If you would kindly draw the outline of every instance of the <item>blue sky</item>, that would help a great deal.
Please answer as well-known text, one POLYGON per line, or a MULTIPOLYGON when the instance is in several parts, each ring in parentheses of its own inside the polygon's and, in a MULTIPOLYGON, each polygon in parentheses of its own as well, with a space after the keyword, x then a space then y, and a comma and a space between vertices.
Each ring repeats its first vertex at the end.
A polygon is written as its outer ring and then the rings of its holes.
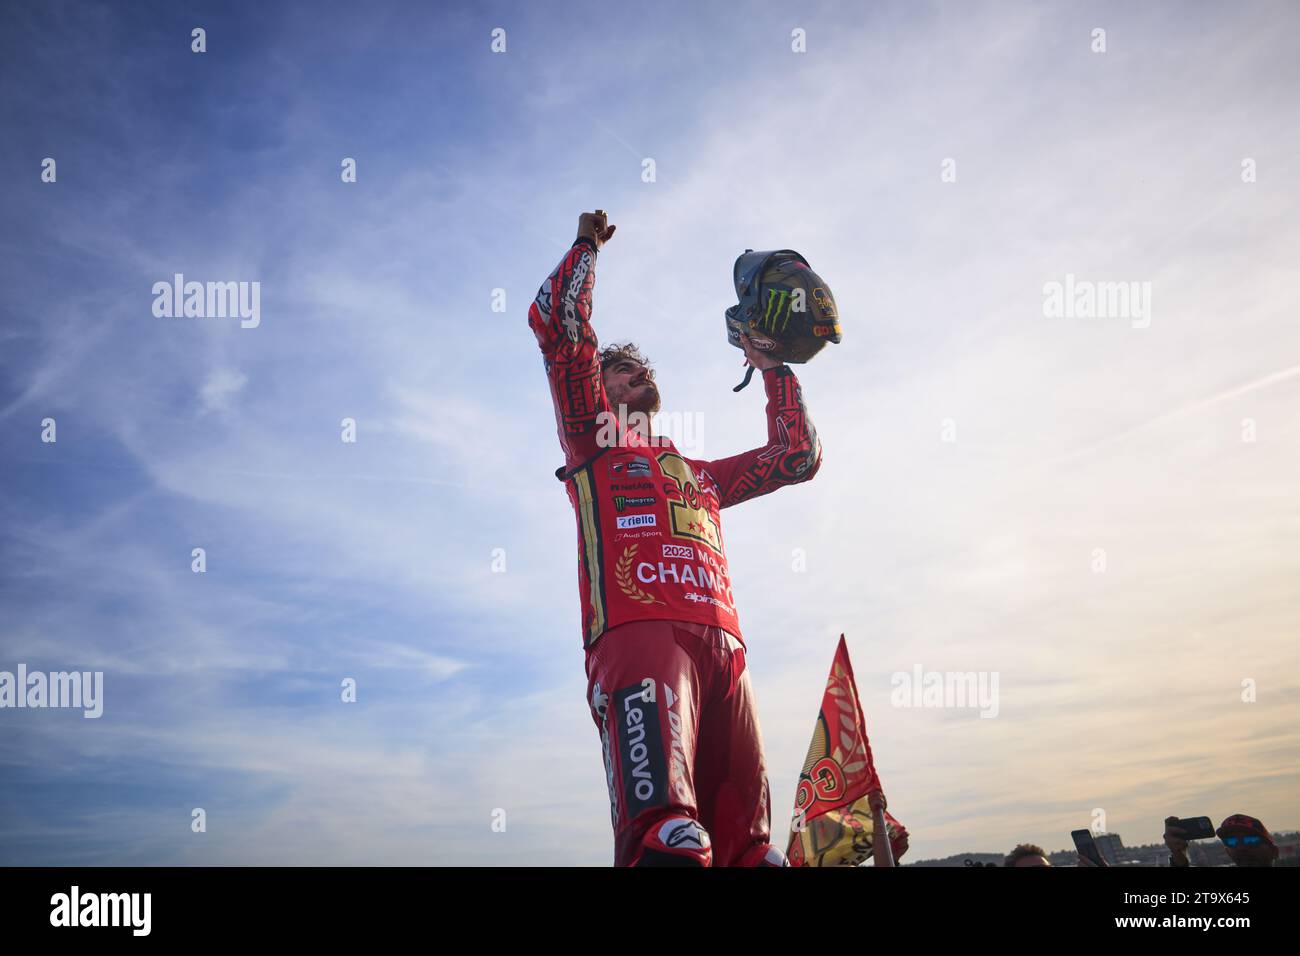
POLYGON ((561 457, 526 308, 587 209, 605 208, 620 229, 599 260, 595 325, 605 340, 636 338, 656 362, 666 409, 696 416, 707 458, 736 452, 763 440, 761 393, 730 393, 741 369, 721 330, 734 256, 745 248, 796 247, 834 287, 846 341, 799 372, 826 454, 818 480, 725 513, 728 548, 766 738, 777 832, 792 798, 838 633, 847 632, 880 773, 917 858, 1031 841, 1061 848, 1097 807, 1129 843, 1156 840, 1163 816, 1251 812, 1276 829, 1300 825, 1300 652, 1294 639, 1300 614, 1300 329, 1297 325, 1297 13, 1291 4, 757 4, 742 18, 731 5, 491 4, 106 4, 7 3, 0 38, 0 159, 6 227, 0 235, 0 668, 104 670, 105 716, 55 711, 0 711, 0 863, 607 864, 613 854, 598 740, 585 705, 570 508, 551 472, 561 457), (1000 673, 1000 715, 890 707, 890 674, 914 668, 1000 673), (262 323, 154 317, 151 287, 178 272, 199 280, 260 281, 262 323), (1152 283, 1152 323, 1043 317, 1043 284, 1066 276, 1152 283), (343 677, 358 680, 358 703, 338 701, 343 677), (207 54, 189 52, 192 27, 207 29, 207 54), (190 833, 191 808, 208 811, 207 833, 190 833), (357 159, 358 182, 340 182, 342 158, 357 159), (358 421, 357 443, 339 441, 342 418, 358 421), (190 572, 192 548, 206 548, 208 572, 190 572), (40 182, 43 158, 57 159, 58 182, 40 182), (57 420, 57 443, 39 441, 43 418, 57 420), (807 53, 790 51, 793 28, 807 30, 807 53), (493 28, 506 29, 506 53, 489 51, 493 28), (1093 28, 1107 29, 1106 53, 1090 50, 1093 28), (1240 701, 1242 679, 1257 681, 1256 702, 1240 701))

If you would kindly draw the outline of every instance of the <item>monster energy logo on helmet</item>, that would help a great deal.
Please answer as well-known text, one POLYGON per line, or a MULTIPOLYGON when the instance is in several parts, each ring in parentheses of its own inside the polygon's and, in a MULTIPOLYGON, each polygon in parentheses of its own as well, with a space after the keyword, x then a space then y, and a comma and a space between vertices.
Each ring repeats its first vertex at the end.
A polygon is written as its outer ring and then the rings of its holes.
POLYGON ((790 304, 793 298, 791 290, 783 288, 768 288, 767 293, 767 298, 761 319, 756 328, 766 332, 784 332, 788 326, 790 315, 790 304))
MULTIPOLYGON (((843 339, 834 298, 827 284, 813 271, 805 258, 792 249, 762 251, 747 250, 734 262, 733 277, 738 303, 725 311, 728 339, 734 347, 742 348, 740 335, 747 332, 755 347, 784 362, 805 364, 829 342, 838 343, 843 339)), ((753 368, 736 391, 748 384, 753 368)))

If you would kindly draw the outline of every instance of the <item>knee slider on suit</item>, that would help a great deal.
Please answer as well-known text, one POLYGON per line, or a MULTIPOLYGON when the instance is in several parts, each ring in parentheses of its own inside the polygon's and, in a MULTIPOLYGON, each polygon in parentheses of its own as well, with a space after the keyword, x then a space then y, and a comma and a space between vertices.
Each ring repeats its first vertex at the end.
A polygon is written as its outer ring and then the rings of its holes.
POLYGON ((642 847, 633 866, 689 866, 708 867, 712 865, 712 849, 708 833, 696 820, 684 816, 672 816, 652 827, 642 839, 642 847))

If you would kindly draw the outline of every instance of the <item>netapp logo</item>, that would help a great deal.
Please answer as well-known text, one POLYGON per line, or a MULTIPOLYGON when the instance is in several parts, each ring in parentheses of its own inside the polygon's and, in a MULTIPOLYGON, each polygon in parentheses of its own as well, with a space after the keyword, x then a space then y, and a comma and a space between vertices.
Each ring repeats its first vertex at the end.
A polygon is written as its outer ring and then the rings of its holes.
POLYGON ((653 490, 653 484, 649 481, 639 481, 635 482, 612 482, 610 486, 614 492, 622 493, 640 491, 649 491, 653 490))
POLYGON ((637 515, 619 516, 616 520, 618 529, 624 529, 653 526, 656 525, 656 514, 635 514, 637 515))

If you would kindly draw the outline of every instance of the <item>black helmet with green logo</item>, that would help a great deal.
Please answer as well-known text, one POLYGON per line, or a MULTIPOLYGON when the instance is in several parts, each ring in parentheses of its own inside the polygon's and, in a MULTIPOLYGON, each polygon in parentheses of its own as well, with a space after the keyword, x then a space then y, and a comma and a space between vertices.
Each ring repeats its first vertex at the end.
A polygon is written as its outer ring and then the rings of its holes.
MULTIPOLYGON (((834 298, 827 284, 813 271, 804 257, 793 249, 763 251, 746 250, 735 262, 733 276, 738 303, 725 311, 728 342, 742 349, 740 335, 747 332, 755 348, 787 363, 806 363, 829 343, 839 343, 843 337, 834 298)), ((749 374, 737 391, 749 382, 749 374)))

